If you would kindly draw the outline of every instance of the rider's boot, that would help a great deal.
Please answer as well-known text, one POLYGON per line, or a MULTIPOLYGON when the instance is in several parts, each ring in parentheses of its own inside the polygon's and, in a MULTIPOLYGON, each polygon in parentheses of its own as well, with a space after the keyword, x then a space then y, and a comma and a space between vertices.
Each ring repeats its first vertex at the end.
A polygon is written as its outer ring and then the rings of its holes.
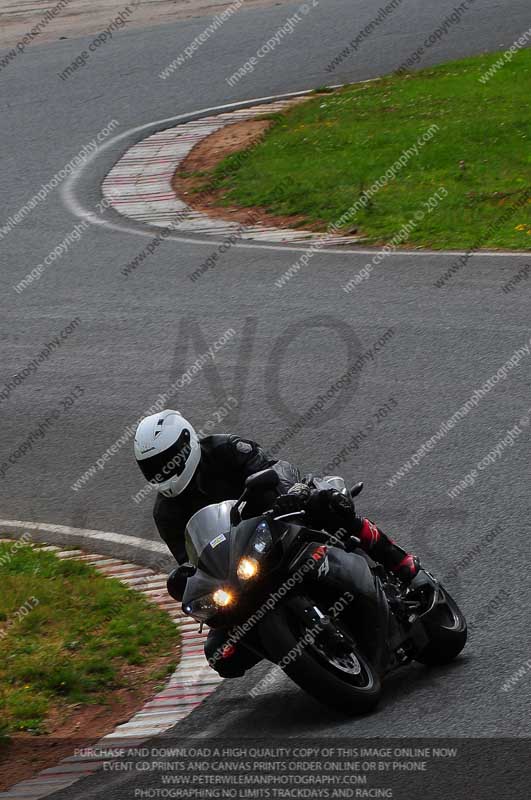
POLYGON ((380 563, 387 569, 394 573, 407 584, 414 579, 421 569, 420 560, 415 556, 406 552, 369 520, 365 518, 357 518, 358 524, 358 530, 356 534, 360 540, 363 548, 374 560, 380 563))

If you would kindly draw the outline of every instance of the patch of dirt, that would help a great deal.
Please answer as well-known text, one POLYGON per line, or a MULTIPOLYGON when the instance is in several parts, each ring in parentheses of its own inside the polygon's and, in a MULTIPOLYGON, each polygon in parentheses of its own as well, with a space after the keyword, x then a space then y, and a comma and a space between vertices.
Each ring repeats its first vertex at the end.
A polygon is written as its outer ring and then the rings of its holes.
POLYGON ((55 766, 64 758, 73 755, 76 748, 93 745, 102 736, 112 731, 117 725, 128 721, 150 698, 154 696, 166 680, 162 678, 146 680, 146 675, 151 675, 179 660, 180 653, 178 649, 169 655, 159 658, 147 665, 125 667, 119 675, 128 682, 129 687, 110 691, 106 704, 92 704, 56 707, 46 722, 47 733, 40 735, 25 733, 14 734, 6 745, 0 744, 0 792, 19 782, 31 778, 43 769, 55 766))
POLYGON ((195 175, 191 173, 211 172, 224 158, 249 148, 260 141, 272 124, 272 120, 264 119, 256 119, 228 125, 205 138, 194 147, 175 172, 172 181, 172 187, 178 197, 184 200, 190 207, 211 217, 249 225, 260 225, 264 227, 293 228, 303 227, 311 231, 324 231, 325 223, 310 223, 301 215, 273 215, 263 208, 258 207, 250 208, 222 205, 227 189, 217 187, 205 190, 202 188, 208 180, 208 176, 195 175))
POLYGON ((222 159, 242 150, 250 147, 259 142, 272 125, 272 120, 266 119, 255 119, 232 124, 226 126, 202 140, 191 151, 182 166, 181 172, 209 171, 215 168, 222 159))

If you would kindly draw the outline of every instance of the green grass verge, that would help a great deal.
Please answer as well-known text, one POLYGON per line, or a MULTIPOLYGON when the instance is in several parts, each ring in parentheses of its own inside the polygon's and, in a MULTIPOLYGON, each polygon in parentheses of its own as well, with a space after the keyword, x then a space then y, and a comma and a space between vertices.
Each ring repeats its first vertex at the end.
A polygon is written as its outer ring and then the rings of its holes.
MULTIPOLYGON (((122 673, 125 665, 147 665, 160 656, 171 654, 180 636, 167 614, 150 603, 140 594, 127 588, 117 580, 105 578, 84 562, 71 560, 61 561, 51 553, 25 546, 14 552, 11 544, 0 544, 0 733, 0 738, 18 731, 46 732, 46 717, 52 709, 70 704, 104 702, 106 695, 114 690, 129 685, 122 673)), ((150 678, 161 678, 160 669, 154 667, 150 678)), ((170 665, 162 671, 166 673, 175 665, 170 665)))
POLYGON ((405 223, 416 220, 407 244, 436 248, 493 248, 526 249, 531 246, 531 201, 525 195, 531 187, 531 106, 528 99, 531 82, 531 49, 522 50, 484 85, 478 80, 500 55, 475 57, 406 75, 391 75, 373 83, 359 84, 313 99, 278 116, 264 139, 245 153, 227 157, 205 181, 225 188, 223 204, 263 208, 276 215, 303 215, 307 223, 317 223, 324 229, 338 220, 357 200, 434 123, 439 129, 433 137, 386 186, 375 193, 367 207, 344 225, 345 230, 355 227, 375 245, 390 241, 405 223), (419 222, 415 215, 442 185, 449 194, 419 222))

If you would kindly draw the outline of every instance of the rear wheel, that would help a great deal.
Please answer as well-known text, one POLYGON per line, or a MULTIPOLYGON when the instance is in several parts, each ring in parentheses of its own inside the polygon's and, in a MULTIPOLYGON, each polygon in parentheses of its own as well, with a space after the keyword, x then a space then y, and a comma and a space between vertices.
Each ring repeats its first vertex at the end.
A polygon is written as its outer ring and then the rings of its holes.
POLYGON ((464 647, 467 640, 467 624, 464 616, 456 603, 448 592, 440 585, 439 589, 441 600, 430 614, 423 620, 425 628, 430 640, 428 645, 415 657, 416 661, 428 665, 440 665, 448 663, 457 657, 464 647))
POLYGON ((271 661, 279 665, 288 676, 299 686, 320 702, 344 712, 359 714, 368 712, 377 705, 381 693, 380 677, 370 662, 360 650, 351 635, 338 620, 330 620, 334 631, 313 632, 303 616, 304 601, 299 598, 295 598, 268 615, 261 628, 262 643, 271 661))

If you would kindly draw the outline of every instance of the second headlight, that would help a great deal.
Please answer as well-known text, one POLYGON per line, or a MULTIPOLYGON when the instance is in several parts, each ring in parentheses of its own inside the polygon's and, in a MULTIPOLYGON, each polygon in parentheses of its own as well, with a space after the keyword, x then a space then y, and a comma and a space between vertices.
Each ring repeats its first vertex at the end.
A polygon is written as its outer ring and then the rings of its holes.
POLYGON ((266 521, 261 521, 257 526, 248 546, 246 553, 239 561, 237 569, 237 574, 239 579, 245 581, 256 578, 260 571, 260 561, 267 555, 273 544, 273 538, 269 527, 266 521))
POLYGON ((237 569, 237 575, 240 580, 248 580, 256 577, 259 571, 259 566, 258 561, 254 558, 246 556, 240 559, 237 569))
POLYGON ((250 542, 248 550, 246 554, 248 557, 258 559, 269 551, 273 544, 273 539, 271 531, 267 522, 261 521, 257 526, 254 534, 250 542))

